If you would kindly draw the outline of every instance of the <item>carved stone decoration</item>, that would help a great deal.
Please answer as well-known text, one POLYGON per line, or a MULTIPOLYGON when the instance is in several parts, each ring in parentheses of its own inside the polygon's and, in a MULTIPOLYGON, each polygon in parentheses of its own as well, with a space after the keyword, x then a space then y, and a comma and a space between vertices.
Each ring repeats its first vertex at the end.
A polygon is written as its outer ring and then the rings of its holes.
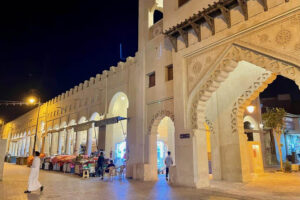
POLYGON ((258 51, 264 52, 270 55, 273 55, 277 57, 288 57, 288 59, 294 63, 299 63, 300 61, 299 51, 295 47, 296 44, 300 43, 300 37, 298 37, 300 30, 300 11, 297 13, 293 14, 272 24, 254 32, 252 32, 239 39, 241 45, 246 46, 249 48, 254 48, 258 51))
POLYGON ((160 110, 160 111, 153 115, 149 124, 148 128, 148 132, 150 135, 151 131, 151 130, 153 126, 153 125, 157 119, 159 121, 165 117, 169 117, 174 123, 174 115, 171 111, 165 110, 160 110))
POLYGON ((206 118, 206 123, 208 126, 211 134, 215 134, 214 128, 212 122, 206 118))
POLYGON ((294 25, 299 25, 300 23, 300 14, 297 14, 291 18, 291 24, 294 25))
POLYGON ((282 29, 284 30, 279 31, 276 36, 276 40, 277 44, 281 45, 285 45, 291 41, 292 36, 290 31, 288 30, 282 29))
POLYGON ((257 79, 251 86, 249 86, 248 90, 244 91, 244 92, 238 99, 234 104, 231 113, 231 125, 232 133, 243 133, 243 120, 244 112, 249 103, 250 102, 259 96, 259 93, 266 89, 269 86, 267 85, 271 83, 276 79, 277 75, 271 72, 267 72, 265 73, 264 73, 259 77, 257 79))
POLYGON ((201 80, 207 71, 216 64, 219 57, 222 57, 221 53, 223 53, 227 46, 220 46, 222 47, 215 48, 214 51, 210 51, 202 53, 200 56, 198 55, 194 57, 191 57, 187 59, 187 63, 188 81, 188 89, 190 93, 200 79, 201 80))
POLYGON ((195 74, 199 74, 200 73, 202 69, 202 66, 201 62, 197 61, 198 62, 194 63, 193 68, 192 66, 193 71, 195 74))
POLYGON ((300 43, 296 43, 298 44, 295 44, 295 49, 296 51, 300 51, 300 43))
MULTIPOLYGON (((231 72, 236 68, 239 61, 246 61, 261 67, 277 75, 281 75, 293 80, 298 84, 300 83, 300 73, 299 66, 293 65, 291 63, 276 59, 265 54, 260 53, 241 46, 233 44, 231 48, 227 52, 208 77, 201 81, 201 85, 197 87, 197 92, 193 94, 190 105, 189 112, 189 119, 190 125, 192 129, 196 129, 206 121, 205 118, 206 103, 214 92, 218 89, 220 84, 226 79, 230 72, 231 72)), ((269 74, 266 74, 258 80, 254 82, 252 86, 241 96, 233 107, 232 112, 232 128, 234 132, 237 125, 237 120, 235 116, 238 114, 240 105, 244 102, 244 99, 249 99, 253 93, 253 90, 258 90, 263 84, 270 76, 269 74)))

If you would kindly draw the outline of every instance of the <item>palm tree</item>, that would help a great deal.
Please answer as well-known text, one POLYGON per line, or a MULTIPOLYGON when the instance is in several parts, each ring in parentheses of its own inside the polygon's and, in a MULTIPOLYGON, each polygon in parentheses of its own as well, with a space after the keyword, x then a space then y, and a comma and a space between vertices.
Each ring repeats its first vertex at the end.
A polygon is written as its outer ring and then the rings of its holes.
POLYGON ((277 147, 279 152, 280 160, 280 164, 281 170, 283 170, 282 151, 281 147, 282 145, 280 141, 281 136, 284 132, 285 127, 284 118, 286 116, 286 112, 285 109, 281 108, 267 108, 267 110, 266 112, 262 114, 263 123, 266 128, 271 128, 275 137, 277 147))

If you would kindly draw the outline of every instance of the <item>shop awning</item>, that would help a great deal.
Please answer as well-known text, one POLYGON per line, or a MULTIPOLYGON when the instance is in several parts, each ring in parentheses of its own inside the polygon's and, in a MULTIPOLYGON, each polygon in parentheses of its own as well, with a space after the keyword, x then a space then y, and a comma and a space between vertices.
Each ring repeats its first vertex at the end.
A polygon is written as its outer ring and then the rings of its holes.
POLYGON ((118 117, 109 118, 97 121, 91 121, 84 123, 76 125, 69 127, 67 128, 74 128, 75 133, 76 132, 79 131, 83 131, 87 130, 92 127, 92 123, 96 124, 95 125, 95 127, 103 127, 110 124, 114 124, 118 123, 118 122, 123 120, 127 120, 129 118, 120 117, 122 116, 116 116, 118 117))

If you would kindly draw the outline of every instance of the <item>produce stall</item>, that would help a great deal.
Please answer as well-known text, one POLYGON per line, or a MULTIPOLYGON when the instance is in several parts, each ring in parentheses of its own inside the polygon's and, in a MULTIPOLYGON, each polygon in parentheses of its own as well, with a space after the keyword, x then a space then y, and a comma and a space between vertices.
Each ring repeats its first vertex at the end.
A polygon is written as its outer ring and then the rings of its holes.
POLYGON ((95 176, 96 168, 97 157, 89 157, 84 155, 83 157, 82 155, 75 157, 77 156, 71 155, 61 155, 57 156, 47 157, 43 159, 42 167, 41 168, 45 170, 50 170, 68 173, 76 174, 82 176, 82 175, 84 169, 90 170, 89 171, 90 176, 95 176))

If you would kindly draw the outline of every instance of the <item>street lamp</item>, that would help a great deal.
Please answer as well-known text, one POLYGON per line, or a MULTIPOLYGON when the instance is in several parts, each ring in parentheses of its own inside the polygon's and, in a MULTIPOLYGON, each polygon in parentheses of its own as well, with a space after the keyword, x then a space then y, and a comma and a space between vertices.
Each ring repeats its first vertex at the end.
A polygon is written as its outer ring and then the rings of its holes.
MULTIPOLYGON (((12 101, 0 100, 0 106, 3 105, 9 106, 11 105, 15 106, 16 105, 38 105, 38 110, 37 119, 35 135, 34 140, 33 153, 34 155, 35 150, 37 134, 38 127, 38 123, 40 111, 41 102, 39 97, 38 99, 32 96, 28 98, 27 101, 12 101)), ((2 124, 4 122, 3 120, 2 124)), ((1 121, 0 123, 1 125, 1 121)))
POLYGON ((34 155, 35 150, 36 146, 37 135, 38 127, 39 117, 40 111, 40 107, 41 103, 40 98, 39 98, 37 103, 36 102, 36 98, 32 97, 31 96, 28 100, 30 104, 35 104, 35 105, 37 104, 38 106, 38 110, 36 124, 35 134, 34 138, 33 153, 32 155, 34 155))

